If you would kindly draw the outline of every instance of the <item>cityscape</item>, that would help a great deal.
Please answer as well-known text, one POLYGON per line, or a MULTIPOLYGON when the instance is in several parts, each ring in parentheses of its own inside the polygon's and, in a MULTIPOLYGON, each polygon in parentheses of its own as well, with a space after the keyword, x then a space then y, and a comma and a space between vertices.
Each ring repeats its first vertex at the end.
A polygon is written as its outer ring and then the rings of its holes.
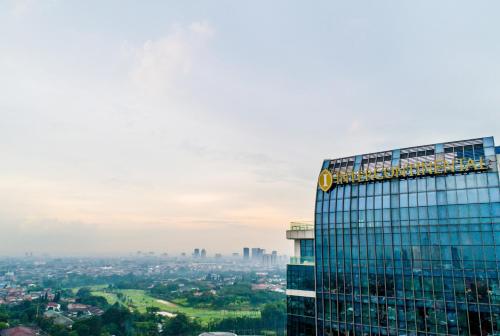
MULTIPOLYGON (((30 253, 23 257, 0 259, 0 307, 1 329, 9 330, 7 324, 17 321, 26 326, 36 324, 39 328, 29 328, 36 334, 72 335, 91 334, 98 330, 99 334, 119 334, 132 332, 136 335, 154 335, 175 334, 176 325, 165 326, 166 319, 179 319, 189 333, 222 328, 227 328, 248 334, 255 334, 263 330, 271 330, 277 334, 283 334, 286 326, 286 312, 285 303, 287 257, 275 254, 265 254, 263 249, 255 247, 253 255, 210 256, 196 248, 191 256, 171 256, 139 252, 129 257, 101 259, 95 258, 64 258, 38 257, 30 253), (128 326, 117 324, 113 314, 123 314, 121 323, 130 323, 128 326)), ((19 328, 29 327, 16 327, 13 332, 20 332, 19 328)), ((250 248, 243 248, 244 253, 250 248)))
POLYGON ((500 336, 500 30, 499 1, 317 1, 118 1, 2 0, 0 10, 0 336, 500 336))

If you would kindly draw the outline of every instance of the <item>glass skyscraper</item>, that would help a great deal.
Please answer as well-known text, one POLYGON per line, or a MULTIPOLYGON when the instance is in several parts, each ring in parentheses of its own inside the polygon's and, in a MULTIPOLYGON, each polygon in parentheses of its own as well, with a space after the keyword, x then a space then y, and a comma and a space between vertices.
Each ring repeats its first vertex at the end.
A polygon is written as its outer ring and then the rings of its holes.
MULTIPOLYGON (((288 335, 381 335, 500 335, 500 204, 498 162, 493 137, 474 139, 386 151, 324 161, 318 182, 315 212, 314 239, 315 255, 315 331, 295 328, 288 335)), ((289 277, 294 272, 289 267, 289 277)))
POLYGON ((294 240, 294 255, 287 266, 287 335, 315 335, 315 283, 314 260, 314 228, 312 223, 300 222, 292 222, 287 233, 287 239, 294 240))

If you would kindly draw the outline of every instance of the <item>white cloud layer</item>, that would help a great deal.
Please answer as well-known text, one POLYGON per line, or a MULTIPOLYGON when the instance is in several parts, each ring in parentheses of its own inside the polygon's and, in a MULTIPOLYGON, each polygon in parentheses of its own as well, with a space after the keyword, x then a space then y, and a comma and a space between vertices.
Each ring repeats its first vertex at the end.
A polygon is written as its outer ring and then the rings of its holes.
POLYGON ((0 246, 0 254, 18 254, 27 251, 72 254, 107 254, 149 250, 179 252, 202 246, 215 253, 237 251, 244 245, 289 251, 290 246, 284 238, 287 223, 298 218, 313 219, 315 177, 324 158, 463 138, 498 134, 500 53, 494 32, 500 28, 494 11, 461 3, 454 8, 461 13, 445 26, 442 18, 450 17, 445 5, 425 1, 418 4, 393 6, 383 2, 362 10, 354 4, 322 3, 315 7, 307 4, 229 3, 191 7, 186 4, 157 2, 147 6, 54 2, 11 2, 0 4, 0 150, 2 154, 0 176, 0 227, 8 242, 0 246))

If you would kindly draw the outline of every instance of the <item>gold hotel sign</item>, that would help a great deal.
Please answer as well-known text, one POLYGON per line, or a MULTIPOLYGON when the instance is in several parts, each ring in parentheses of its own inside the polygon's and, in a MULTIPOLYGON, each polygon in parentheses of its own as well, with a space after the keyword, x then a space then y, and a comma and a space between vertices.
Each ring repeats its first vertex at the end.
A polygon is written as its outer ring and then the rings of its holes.
POLYGON ((457 173, 463 173, 471 171, 483 171, 489 169, 489 166, 482 157, 477 161, 470 159, 457 159, 450 162, 440 159, 434 161, 409 164, 403 167, 395 167, 377 168, 373 170, 361 170, 349 172, 333 172, 328 169, 323 169, 320 174, 318 180, 318 187, 326 193, 335 184, 340 184, 359 183, 397 178, 413 177, 444 174, 457 173))

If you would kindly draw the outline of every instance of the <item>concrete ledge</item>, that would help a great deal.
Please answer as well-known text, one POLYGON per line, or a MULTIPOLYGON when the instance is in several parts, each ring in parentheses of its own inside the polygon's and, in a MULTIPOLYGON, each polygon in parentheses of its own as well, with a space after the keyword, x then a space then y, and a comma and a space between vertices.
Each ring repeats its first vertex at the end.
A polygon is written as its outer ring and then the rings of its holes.
POLYGON ((289 296, 295 296, 308 297, 315 298, 316 296, 314 291, 300 290, 290 289, 286 289, 286 295, 289 296))
POLYGON ((314 239, 314 231, 312 230, 287 230, 286 233, 286 238, 289 239, 314 239))

